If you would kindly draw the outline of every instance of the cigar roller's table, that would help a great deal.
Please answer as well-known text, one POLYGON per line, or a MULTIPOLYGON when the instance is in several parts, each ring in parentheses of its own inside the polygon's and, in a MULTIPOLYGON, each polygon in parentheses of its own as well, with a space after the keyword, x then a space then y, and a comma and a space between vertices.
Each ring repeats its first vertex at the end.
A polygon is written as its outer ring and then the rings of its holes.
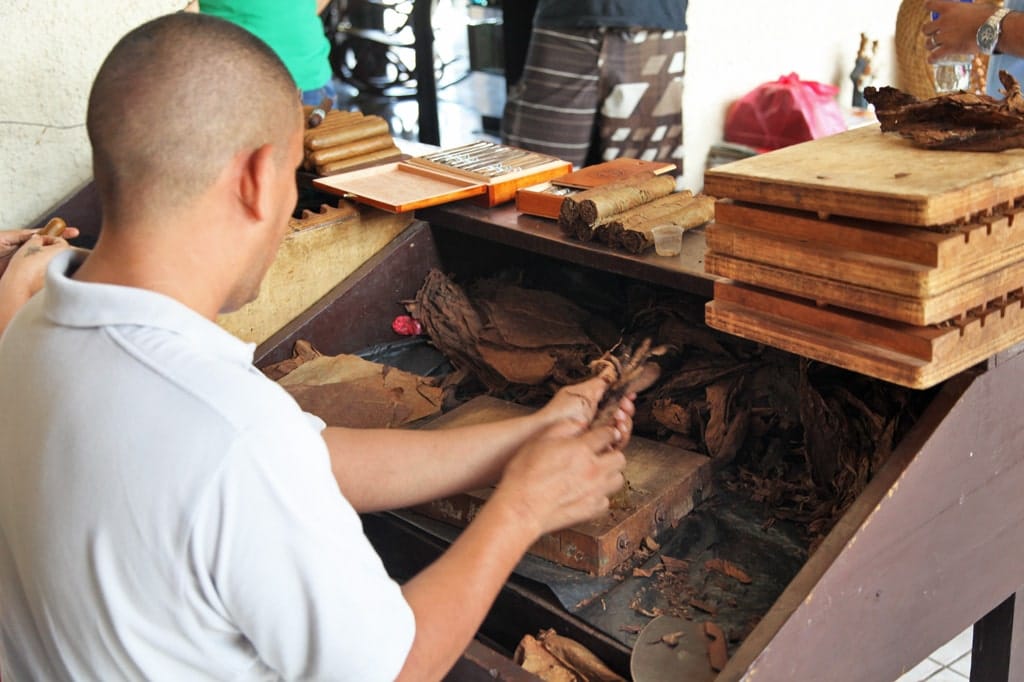
MULTIPOLYGON (((928 408, 878 473, 742 642, 732 647, 730 661, 715 680, 801 681, 822 680, 890 681, 974 623, 973 681, 1024 680, 1024 629, 1014 626, 1024 615, 1024 602, 1014 600, 1024 581, 1024 427, 1016 404, 1024 378, 1024 359, 1012 350, 941 384, 928 408)), ((393 316, 404 312, 399 302, 412 298, 430 267, 465 275, 492 272, 500 266, 569 263, 710 297, 713 282, 703 273, 704 238, 700 232, 687 235, 680 258, 636 257, 566 240, 552 222, 517 215, 511 206, 486 209, 464 203, 423 210, 413 224, 337 287, 257 348, 257 365, 287 358, 296 339, 309 339, 324 353, 352 352, 392 337, 389 325, 393 316)), ((523 634, 551 627, 586 644, 621 673, 628 674, 630 652, 615 635, 567 612, 539 587, 526 581, 509 581, 484 624, 480 636, 448 678, 455 680, 532 679, 496 651, 509 651, 523 634)), ((365 528, 395 576, 409 576, 443 551, 445 543, 398 515, 366 516, 365 528)), ((88 213, 88 193, 54 213, 65 216, 88 213)), ((81 217, 70 223, 89 228, 81 217)))

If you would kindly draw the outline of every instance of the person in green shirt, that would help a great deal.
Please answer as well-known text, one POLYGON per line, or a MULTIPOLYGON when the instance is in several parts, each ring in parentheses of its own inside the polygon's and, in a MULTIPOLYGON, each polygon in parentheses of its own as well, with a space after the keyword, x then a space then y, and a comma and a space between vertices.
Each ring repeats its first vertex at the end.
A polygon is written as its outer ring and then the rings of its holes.
POLYGON ((303 104, 318 105, 325 97, 335 102, 336 92, 332 82, 332 71, 329 61, 330 43, 326 36, 319 15, 331 0, 199 0, 198 7, 200 12, 222 18, 241 26, 267 43, 283 61, 302 93, 303 104))

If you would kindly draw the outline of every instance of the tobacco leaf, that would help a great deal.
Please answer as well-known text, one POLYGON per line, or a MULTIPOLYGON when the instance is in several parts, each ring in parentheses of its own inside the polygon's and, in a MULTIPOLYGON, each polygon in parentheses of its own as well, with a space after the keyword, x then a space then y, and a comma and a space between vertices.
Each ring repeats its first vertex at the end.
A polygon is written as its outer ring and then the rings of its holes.
POLYGON ((575 640, 559 635, 551 628, 540 633, 538 638, 544 648, 569 669, 579 674, 584 681, 591 682, 626 682, 626 680, 613 671, 591 651, 575 640))
POLYGON ((1001 151, 1024 146, 1024 99, 1020 86, 1011 74, 1000 70, 999 77, 1005 96, 1003 100, 967 92, 947 93, 923 100, 888 86, 881 88, 869 87, 865 89, 865 99, 873 104, 883 132, 895 132, 919 146, 932 149, 952 149, 968 151, 1001 151))
POLYGON ((304 410, 318 416, 331 426, 342 426, 354 428, 391 428, 403 425, 440 412, 445 392, 433 380, 349 355, 335 356, 319 356, 306 362, 278 380, 304 410))
POLYGON ((522 639, 515 650, 513 660, 525 670, 536 675, 546 682, 585 682, 575 673, 564 665, 543 646, 541 642, 527 633, 522 639))
POLYGON ((652 404, 652 415, 657 422, 671 431, 682 434, 690 434, 693 425, 693 421, 689 408, 674 402, 670 398, 655 399, 652 404))
POLYGON ((308 341, 300 339, 294 344, 292 357, 274 364, 264 367, 262 371, 270 379, 276 381, 296 369, 304 363, 321 355, 308 341))

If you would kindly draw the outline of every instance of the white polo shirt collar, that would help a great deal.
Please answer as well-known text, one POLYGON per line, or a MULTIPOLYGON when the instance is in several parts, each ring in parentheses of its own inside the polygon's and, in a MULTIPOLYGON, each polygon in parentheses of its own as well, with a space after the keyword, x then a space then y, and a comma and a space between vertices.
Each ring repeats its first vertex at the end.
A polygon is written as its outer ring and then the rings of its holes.
POLYGON ((56 324, 68 327, 92 328, 108 326, 132 325, 162 329, 189 338, 206 352, 243 365, 252 365, 255 344, 242 341, 206 318, 169 296, 148 290, 118 285, 75 281, 71 276, 84 261, 87 254, 72 249, 54 256, 47 270, 43 304, 46 317, 56 324))

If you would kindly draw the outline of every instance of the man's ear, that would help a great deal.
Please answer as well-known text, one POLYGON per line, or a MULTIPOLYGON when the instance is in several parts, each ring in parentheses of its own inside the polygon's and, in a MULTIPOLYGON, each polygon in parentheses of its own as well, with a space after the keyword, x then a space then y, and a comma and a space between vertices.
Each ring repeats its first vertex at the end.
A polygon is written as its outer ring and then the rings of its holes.
POLYGON ((271 213, 273 199, 274 173, 276 172, 273 145, 265 144, 254 150, 247 152, 240 152, 238 188, 239 198, 246 211, 256 220, 262 220, 268 217, 271 213))

